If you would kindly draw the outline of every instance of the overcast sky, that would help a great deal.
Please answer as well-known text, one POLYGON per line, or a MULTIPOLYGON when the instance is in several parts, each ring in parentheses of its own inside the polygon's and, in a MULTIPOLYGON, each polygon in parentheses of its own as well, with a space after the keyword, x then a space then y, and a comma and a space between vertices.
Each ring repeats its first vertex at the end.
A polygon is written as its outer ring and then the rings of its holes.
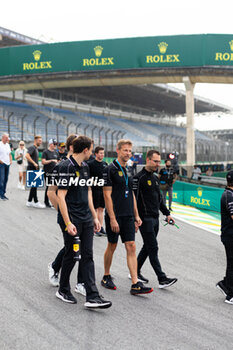
MULTIPOLYGON (((207 0, 200 0, 190 1, 186 0, 166 1, 147 0, 143 1, 131 0, 105 1, 90 0, 82 1, 78 0, 56 1, 41 0, 34 2, 27 0, 22 0, 17 2, 5 1, 1 3, 0 20, 0 26, 39 39, 51 42, 75 41, 114 38, 137 37, 164 35, 213 33, 232 34, 233 40, 233 27, 232 23, 233 1, 229 0, 218 2, 207 0)), ((203 96, 233 107, 233 85, 197 84, 194 91, 198 95, 203 96)), ((180 84, 176 86, 180 88, 180 84)))

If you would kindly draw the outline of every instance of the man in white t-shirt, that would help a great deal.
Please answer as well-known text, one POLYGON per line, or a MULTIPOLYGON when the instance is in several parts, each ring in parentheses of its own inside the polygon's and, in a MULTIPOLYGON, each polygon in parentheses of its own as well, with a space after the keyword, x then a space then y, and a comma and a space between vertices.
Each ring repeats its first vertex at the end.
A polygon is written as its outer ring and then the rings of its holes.
POLYGON ((194 165, 194 167, 192 175, 192 179, 197 180, 199 180, 201 173, 201 169, 196 165, 194 165))
POLYGON ((7 200, 9 199, 5 196, 7 181, 8 181, 9 169, 12 162, 11 150, 9 144, 9 135, 6 133, 4 133, 0 142, 0 200, 7 200))

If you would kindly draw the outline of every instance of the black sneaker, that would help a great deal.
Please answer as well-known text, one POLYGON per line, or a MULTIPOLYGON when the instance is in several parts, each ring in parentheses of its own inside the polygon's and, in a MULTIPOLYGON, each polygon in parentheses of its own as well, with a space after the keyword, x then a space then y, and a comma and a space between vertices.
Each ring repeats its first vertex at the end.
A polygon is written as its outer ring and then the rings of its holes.
MULTIPOLYGON (((141 273, 138 273, 138 282, 141 282, 146 284, 150 281, 148 279, 144 277, 141 273)), ((131 275, 129 274, 128 273, 128 278, 131 279, 131 275)))
POLYGON ((107 235, 106 232, 102 226, 100 232, 103 233, 101 234, 106 236, 107 235))
POLYGON ((233 299, 232 295, 227 295, 225 301, 225 303, 232 304, 233 306, 233 299))
POLYGON ((169 207, 169 211, 173 211, 171 207, 169 207))
POLYGON ((95 235, 99 237, 103 236, 102 235, 101 231, 97 232, 95 232, 95 235))
POLYGON ((117 288, 115 284, 113 282, 111 275, 104 275, 102 280, 101 281, 101 285, 106 288, 109 289, 116 290, 117 288))
POLYGON ((76 298, 69 292, 70 293, 63 293, 59 291, 56 292, 56 297, 67 303, 69 303, 76 304, 77 302, 76 298))
POLYGON ((130 293, 133 295, 145 294, 149 294, 149 293, 153 292, 153 288, 147 287, 144 286, 142 282, 137 282, 137 283, 132 285, 131 288, 130 293))
POLYGON ((98 296, 94 298, 87 301, 86 302, 84 305, 86 307, 91 309, 96 308, 105 309, 103 308, 108 308, 112 306, 112 302, 110 301, 105 300, 102 296, 98 296))
POLYGON ((228 296, 228 289, 225 284, 224 280, 221 280, 223 281, 219 281, 216 285, 216 288, 220 290, 226 298, 227 294, 228 296))
POLYGON ((172 285, 177 282, 177 278, 166 278, 165 280, 161 281, 159 281, 159 288, 164 289, 162 288, 166 288, 172 285))

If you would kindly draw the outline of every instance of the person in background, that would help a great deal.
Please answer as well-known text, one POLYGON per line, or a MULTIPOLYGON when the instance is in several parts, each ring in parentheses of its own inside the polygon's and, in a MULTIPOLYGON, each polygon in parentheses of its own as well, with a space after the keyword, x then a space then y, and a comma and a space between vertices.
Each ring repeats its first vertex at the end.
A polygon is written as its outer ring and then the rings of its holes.
POLYGON ((19 179, 18 188, 23 190, 25 189, 26 179, 26 173, 27 161, 26 156, 27 150, 25 147, 24 141, 20 141, 19 143, 19 147, 16 149, 15 154, 15 160, 17 161, 19 174, 19 179))
POLYGON ((207 177, 208 176, 212 176, 213 175, 213 171, 212 171, 211 167, 209 167, 206 172, 207 177))
POLYGON ((162 168, 159 173, 158 177, 160 181, 160 190, 161 188, 164 203, 166 206, 166 197, 168 191, 169 201, 169 210, 172 211, 171 204, 172 206, 173 192, 173 185, 175 182, 177 178, 177 174, 175 173, 170 160, 168 158, 165 162, 165 168, 162 168))
POLYGON ((216 284, 216 287, 224 294, 225 298, 225 302, 233 305, 233 170, 228 172, 226 177, 227 183, 225 190, 222 195, 221 200, 221 240, 223 244, 225 249, 227 266, 226 267, 226 273, 224 278, 216 284))
MULTIPOLYGON (((26 158, 28 162, 27 171, 32 171, 39 170, 39 156, 38 147, 40 147, 42 143, 42 137, 38 135, 34 137, 34 144, 28 148, 28 150, 26 154, 26 158)), ((37 193, 37 188, 35 187, 31 187, 27 203, 26 204, 27 207, 32 207, 36 208, 41 209, 45 208, 45 205, 41 204, 38 200, 37 193)))
MULTIPOLYGON (((48 145, 49 143, 49 146, 47 150, 44 150, 43 154, 42 152, 42 161, 44 173, 44 178, 46 182, 46 180, 52 172, 58 161, 58 153, 56 150, 57 145, 57 141, 54 139, 50 139, 48 145)), ((48 186, 46 186, 45 194, 44 199, 44 203, 46 207, 50 208, 52 207, 49 201, 47 194, 48 190, 48 186)))
POLYGON ((201 170, 197 165, 194 165, 194 167, 192 175, 192 179, 195 180, 200 180, 201 170))
POLYGON ((66 148, 65 150, 66 144, 64 142, 60 142, 62 143, 59 143, 58 148, 58 159, 59 161, 63 159, 66 159, 67 155, 67 153, 66 148))
MULTIPOLYGON (((103 194, 103 187, 95 186, 93 186, 92 189, 93 201, 94 207, 96 211, 98 219, 101 225, 101 229, 99 232, 95 232, 97 236, 102 236, 102 234, 106 235, 106 233, 103 227, 103 223, 104 213, 105 204, 103 194)), ((100 146, 97 146, 94 151, 95 155, 95 159, 92 159, 94 160, 88 162, 88 164, 90 171, 90 177, 98 178, 99 179, 103 179, 103 174, 104 168, 108 165, 104 160, 103 162, 104 154, 104 148, 100 146)))
POLYGON ((6 133, 4 133, 0 142, 0 200, 4 201, 9 199, 5 196, 9 173, 10 166, 12 163, 12 159, 11 150, 9 144, 9 135, 6 133))

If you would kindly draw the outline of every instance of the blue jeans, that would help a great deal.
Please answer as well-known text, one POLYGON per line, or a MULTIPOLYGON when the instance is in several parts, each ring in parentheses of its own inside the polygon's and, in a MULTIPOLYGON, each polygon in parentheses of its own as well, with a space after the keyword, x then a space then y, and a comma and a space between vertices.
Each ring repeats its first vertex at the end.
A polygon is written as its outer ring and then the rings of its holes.
POLYGON ((10 166, 5 164, 5 163, 1 164, 0 165, 0 197, 3 197, 5 195, 7 182, 8 180, 9 170, 10 166))

